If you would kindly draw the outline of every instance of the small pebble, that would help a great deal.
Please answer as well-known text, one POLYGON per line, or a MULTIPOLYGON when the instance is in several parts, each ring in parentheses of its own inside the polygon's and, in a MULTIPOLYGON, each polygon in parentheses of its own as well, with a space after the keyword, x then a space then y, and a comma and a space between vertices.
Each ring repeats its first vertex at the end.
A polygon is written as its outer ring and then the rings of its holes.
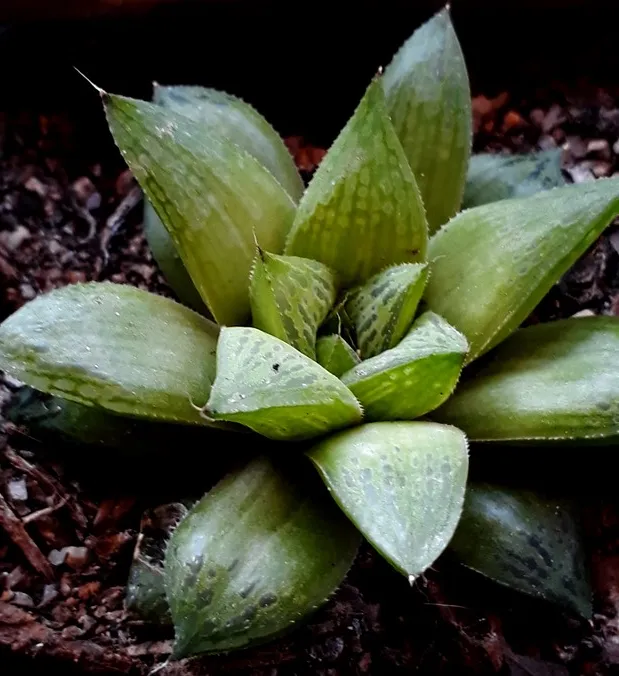
POLYGON ((28 191, 37 193, 42 198, 46 196, 48 191, 46 186, 38 179, 35 176, 31 176, 24 185, 24 188, 28 191))
POLYGON ((12 480, 8 482, 7 489, 8 494, 11 500, 25 502, 28 498, 28 491, 25 479, 21 477, 21 479, 12 480))
POLYGON ((556 127, 566 120, 565 111, 557 104, 553 104, 546 115, 542 124, 542 131, 545 133, 549 133, 556 127))
POLYGON ((79 569, 84 567, 88 560, 89 553, 87 547, 66 547, 66 561, 67 565, 74 569, 79 569))
POLYGON ((34 607, 34 603, 31 597, 27 593, 17 591, 13 593, 11 601, 12 604, 22 607, 34 607))
POLYGON ((589 309, 583 309, 572 315, 572 318, 579 318, 595 316, 596 314, 593 310, 589 309))
POLYGON ((2 243, 7 250, 12 251, 19 249, 24 242, 32 236, 29 229, 22 225, 18 225, 14 230, 8 232, 4 232, 0 235, 2 243))
POLYGON ((610 158, 610 149, 608 141, 604 139, 593 139, 588 142, 587 147, 587 153, 593 153, 601 155, 610 158))
POLYGON ((56 585, 52 584, 46 584, 43 588, 43 590, 39 607, 44 607, 52 602, 58 597, 59 593, 56 585))
POLYGON ((611 166, 610 162, 600 161, 602 162, 597 162, 592 166, 591 170, 593 174, 596 178, 604 177, 609 175, 611 170, 611 166))

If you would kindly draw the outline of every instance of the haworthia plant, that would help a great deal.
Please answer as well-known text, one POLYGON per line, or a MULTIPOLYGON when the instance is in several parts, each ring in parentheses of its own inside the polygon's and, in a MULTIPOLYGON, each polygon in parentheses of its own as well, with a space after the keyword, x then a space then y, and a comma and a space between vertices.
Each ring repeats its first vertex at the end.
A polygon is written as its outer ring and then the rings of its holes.
POLYGON ((282 140, 255 110, 231 95, 197 87, 158 88, 155 104, 102 92, 111 134, 153 207, 162 240, 149 239, 174 263, 166 270, 184 305, 145 291, 110 283, 77 284, 40 295, 0 323, 0 368, 34 390, 31 408, 16 406, 24 421, 84 444, 124 442, 172 427, 200 432, 190 444, 197 459, 241 452, 250 458, 208 490, 217 477, 204 477, 205 497, 197 500, 168 539, 162 538, 163 564, 153 567, 136 552, 128 600, 132 611, 175 624, 173 658, 238 649, 278 637, 305 619, 338 588, 364 539, 411 584, 449 548, 465 564, 499 582, 582 615, 591 614, 582 543, 575 519, 539 495, 499 484, 489 488, 468 482, 468 443, 550 445, 573 443, 577 454, 587 444, 616 441, 619 392, 619 318, 575 318, 521 328, 538 302, 619 214, 619 179, 548 188, 559 181, 539 154, 512 160, 474 158, 470 165, 471 108, 466 68, 447 9, 416 30, 381 76, 375 77, 304 191, 282 140), (480 163, 499 162, 492 187, 480 163), (476 206, 462 210, 464 183, 476 206), (58 418, 36 407, 49 401, 58 418))

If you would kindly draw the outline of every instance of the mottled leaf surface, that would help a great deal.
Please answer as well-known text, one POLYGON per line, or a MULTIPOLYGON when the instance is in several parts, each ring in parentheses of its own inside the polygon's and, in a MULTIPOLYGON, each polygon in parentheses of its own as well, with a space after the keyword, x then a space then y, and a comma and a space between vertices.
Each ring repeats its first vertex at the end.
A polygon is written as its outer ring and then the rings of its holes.
POLYGON ((520 329, 488 355, 474 376, 459 387, 453 397, 431 415, 434 419, 460 426, 473 441, 600 439, 606 438, 610 441, 619 437, 619 318, 598 316, 567 319, 539 324, 520 329))
POLYGON ((316 261, 299 257, 278 255, 259 250, 251 273, 250 296, 253 326, 286 342, 314 360, 317 353, 315 347, 317 330, 325 319, 336 298, 336 289, 334 276, 328 267, 316 261))
POLYGON ((466 438, 460 430, 452 427, 417 421, 371 423, 338 433, 321 442, 308 452, 337 503, 373 546, 398 570, 412 581, 437 559, 447 545, 455 530, 461 513, 468 472, 468 452, 466 438))
POLYGON ((425 290, 424 298, 429 308, 439 314, 467 336, 472 346, 466 361, 472 361, 502 341, 522 323, 556 282, 588 248, 619 213, 619 179, 599 179, 588 183, 576 184, 541 192, 525 198, 514 198, 480 206, 461 213, 435 234, 430 243, 429 256, 432 261, 432 271, 425 290))
POLYGON ((580 527, 574 510, 565 500, 559 501, 528 491, 482 483, 470 483, 467 489, 462 517, 449 547, 462 563, 497 582, 527 594, 543 598, 588 618, 592 617, 591 592, 585 565, 585 554, 580 527))
POLYGON ((151 253, 167 282, 176 294, 180 301, 201 314, 212 317, 194 284, 171 237, 149 200, 144 198, 144 233, 151 253))
POLYGON ((297 457, 292 465, 287 466, 266 457, 259 457, 240 470, 229 474, 194 507, 173 534, 166 553, 165 568, 166 589, 176 632, 174 656, 179 657, 200 653, 226 651, 266 641, 290 630, 324 602, 342 582, 356 554, 360 541, 357 531, 329 498, 315 475, 307 472, 303 457, 297 457))
POLYGON ((339 379, 311 359, 281 340, 257 329, 248 327, 223 327, 220 333, 217 349, 217 374, 206 409, 207 414, 212 418, 246 425, 263 436, 278 440, 308 439, 361 421, 362 409, 352 393, 339 379))
POLYGON ((337 273, 339 283, 346 288, 361 283, 390 264, 425 260, 427 241, 427 224, 418 188, 399 141, 386 111, 381 83, 376 79, 368 89, 356 110, 323 159, 302 198, 286 244, 285 253, 314 259, 323 262, 337 273))
POLYGON ((462 208, 468 208, 513 197, 525 197, 541 191, 565 185, 566 181, 561 170, 562 149, 558 148, 536 152, 514 154, 498 153, 479 153, 470 158, 462 208))
POLYGON ((286 191, 295 201, 299 200, 304 190, 303 181, 295 165, 293 157, 281 137, 264 116, 248 103, 233 95, 216 89, 192 85, 174 85, 168 86, 154 85, 154 102, 174 111, 185 115, 207 127, 209 134, 224 138, 234 143, 249 153, 272 174, 286 191))
POLYGON ((343 374, 351 369, 361 361, 359 356, 349 344, 338 333, 319 337, 316 344, 317 362, 324 368, 339 378, 343 374))
POLYGON ((206 133, 204 125, 184 115, 155 104, 105 93, 103 97, 110 130, 126 162, 170 234, 183 262, 201 297, 218 323, 232 325, 245 323, 250 317, 249 291, 249 275, 255 252, 255 242, 265 249, 276 253, 281 252, 295 213, 295 203, 273 176, 248 152, 220 135, 206 133))
POLYGON ((403 45, 385 71, 383 80, 388 110, 420 189, 431 234, 453 216, 460 207, 471 149, 472 127, 471 97, 467 71, 462 52, 450 18, 449 9, 444 9, 419 28, 403 45))
POLYGON ((456 386, 464 361, 468 345, 465 337, 434 312, 426 312, 417 319, 408 334, 397 346, 359 364, 342 376, 342 381, 347 385, 364 407, 365 417, 369 420, 412 420, 434 409, 445 401, 456 386))
POLYGON ((206 402, 215 375, 217 328, 213 323, 174 301, 130 286, 104 282, 69 285, 37 297, 9 316, 0 326, 0 368, 36 389, 80 403, 99 406, 114 412, 137 417, 189 423, 205 423, 190 402, 206 402))
POLYGON ((418 264, 412 263, 392 266, 374 276, 361 287, 351 293, 346 304, 346 311, 355 328, 357 343, 362 359, 373 357, 388 349, 395 347, 409 330, 426 283, 428 271, 427 264, 418 264))
MULTIPOLYGON (((196 86, 175 85, 171 86, 154 85, 154 102, 189 117, 205 126, 205 133, 222 137, 241 147, 269 170, 293 199, 298 200, 303 192, 304 186, 291 155, 281 138, 264 117, 250 105, 232 95, 217 90, 196 86)), ((206 308, 187 271, 172 239, 150 202, 146 198, 144 219, 145 233, 152 253, 168 282, 183 302, 201 313, 205 313, 206 308)))

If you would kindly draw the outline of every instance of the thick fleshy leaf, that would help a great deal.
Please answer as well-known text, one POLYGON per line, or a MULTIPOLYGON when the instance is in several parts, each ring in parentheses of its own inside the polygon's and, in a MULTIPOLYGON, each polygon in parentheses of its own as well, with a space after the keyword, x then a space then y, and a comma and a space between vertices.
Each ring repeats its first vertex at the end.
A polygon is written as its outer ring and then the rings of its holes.
POLYGON ((346 304, 347 314, 354 326, 357 340, 357 346, 363 359, 368 359, 396 346, 408 331, 412 323, 427 280, 428 268, 427 264, 414 264, 392 266, 372 277, 368 282, 351 294, 346 304))
POLYGON ((341 583, 355 557, 360 541, 358 533, 328 497, 318 478, 303 466, 304 457, 297 457, 289 466, 263 456, 227 476, 194 507, 172 535, 166 554, 165 567, 166 592, 175 626, 174 656, 179 657, 201 653, 225 651, 263 642, 290 630, 322 604, 341 583))
POLYGON ((385 71, 383 80, 388 110, 420 189, 427 215, 429 230, 433 232, 455 214, 460 206, 471 149, 472 129, 471 95, 465 62, 448 10, 444 9, 419 28, 403 45, 385 71))
POLYGON ((87 405, 97 405, 114 412, 139 417, 187 423, 205 423, 191 403, 207 401, 215 374, 217 333, 216 325, 175 301, 126 285, 103 282, 69 285, 37 297, 9 316, 0 326, 0 368, 30 386, 42 391, 87 405))
POLYGON ((586 618, 591 618, 591 592, 585 565, 585 553, 576 512, 569 503, 528 491, 483 483, 473 483, 468 486, 461 520, 449 547, 466 566, 504 585, 525 593, 542 598, 572 610, 586 618))
POLYGON ((188 506, 182 503, 170 503, 145 511, 141 519, 140 532, 133 554, 133 559, 127 583, 126 606, 128 611, 149 622, 168 625, 172 623, 165 591, 164 576, 164 557, 169 537, 180 521, 188 512, 188 506))
POLYGON ((459 387, 453 397, 432 414, 431 418, 460 426, 473 441, 495 441, 619 439, 619 317, 581 317, 539 324, 520 329, 488 355, 474 376, 459 387))
POLYGON ((525 198, 514 198, 480 206, 461 213, 437 233, 430 242, 430 257, 433 261, 432 270, 424 295, 428 308, 441 315, 467 337, 472 345, 466 362, 471 361, 501 342, 523 322, 554 284, 588 248, 619 213, 619 179, 599 179, 588 183, 576 184, 541 192, 525 198))
POLYGON ((250 294, 253 326, 286 342, 313 359, 316 355, 315 347, 317 330, 325 319, 336 299, 336 289, 334 276, 327 266, 313 260, 291 256, 278 255, 259 250, 251 273, 250 294))
POLYGON ((217 346, 217 374, 205 411, 213 419, 239 423, 268 438, 279 440, 292 440, 307 439, 360 422, 362 415, 362 409, 352 393, 339 379, 304 354, 277 338, 254 328, 244 327, 222 327, 217 346))
POLYGON ((238 97, 222 91, 201 86, 181 85, 163 86, 156 84, 154 88, 154 102, 167 108, 185 115, 209 128, 209 133, 229 140, 244 149, 269 171, 295 201, 299 200, 304 190, 303 181, 295 165, 293 157, 281 137, 266 119, 252 106, 238 97))
POLYGON ((317 341, 316 346, 317 361, 320 365, 338 378, 351 369, 361 361, 359 356, 347 342, 339 334, 332 334, 320 337, 317 341))
POLYGON ((202 298, 219 324, 242 324, 249 319, 249 275, 255 251, 255 241, 268 251, 281 252, 294 216, 295 203, 268 170, 246 151, 221 135, 208 132, 204 124, 155 104, 115 95, 103 94, 103 100, 111 132, 126 162, 170 234, 185 266, 202 298))
POLYGON ((469 163, 468 172, 463 201, 463 208, 469 208, 513 197, 522 197, 531 195, 541 191, 565 185, 566 181, 561 170, 561 162, 562 150, 558 148, 530 153, 511 154, 499 153, 481 153, 473 156, 469 163))
MULTIPOLYGON (((297 202, 304 189, 303 182, 296 168, 292 157, 281 138, 264 117, 251 106, 235 96, 217 90, 196 86, 181 85, 167 86, 154 85, 154 102, 189 117, 205 126, 208 133, 228 140, 239 146, 269 170, 293 199, 297 202)), ((154 257, 170 285, 182 301, 201 313, 206 309, 186 269, 171 237, 149 201, 145 199, 145 233, 154 257)))
POLYGON ((434 562, 446 547, 456 528, 462 509, 468 472, 468 451, 466 437, 460 430, 452 427, 417 421, 371 423, 338 433, 321 442, 308 452, 337 503, 372 545, 397 569, 412 581, 434 562))
POLYGON ((316 171, 301 201, 286 244, 285 253, 309 258, 323 262, 337 273, 339 284, 346 288, 361 283, 390 264, 425 260, 427 241, 427 223, 417 184, 385 108, 384 96, 380 80, 375 80, 369 87, 355 112, 329 150, 316 171))
POLYGON ((364 407, 365 417, 369 420, 413 420, 436 408, 446 400, 455 388, 463 365, 468 346, 466 338, 435 313, 425 312, 413 325, 410 331, 397 346, 359 364, 342 376, 342 382, 346 384, 364 407))

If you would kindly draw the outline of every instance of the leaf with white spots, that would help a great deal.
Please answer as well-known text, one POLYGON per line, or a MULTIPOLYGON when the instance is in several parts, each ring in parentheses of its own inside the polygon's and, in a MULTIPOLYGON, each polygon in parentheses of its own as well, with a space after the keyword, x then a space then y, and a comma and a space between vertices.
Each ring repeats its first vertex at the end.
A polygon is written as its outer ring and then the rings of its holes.
POLYGON ((31 387, 82 404, 98 406, 113 412, 136 417, 195 424, 205 423, 191 403, 207 401, 215 374, 218 326, 173 300, 126 285, 104 282, 69 285, 39 296, 10 315, 0 326, 0 368, 31 387))
POLYGON ((397 53, 385 70, 383 80, 388 110, 412 170, 417 180, 426 210, 430 233, 434 232, 459 210, 471 150, 472 130, 472 116, 471 97, 466 66, 460 45, 452 24, 448 7, 438 13, 414 32, 397 53))
POLYGON ((463 201, 463 208, 468 208, 513 197, 522 197, 567 184, 561 170, 562 149, 557 148, 538 152, 514 154, 494 153, 480 153, 473 156, 469 163, 468 172, 463 201))
POLYGON ((615 444, 619 438, 619 317, 596 316, 565 319, 533 325, 518 330, 485 358, 473 376, 461 384, 452 397, 432 414, 433 419, 461 427, 473 441, 506 442, 589 440, 615 444))
POLYGON ((325 602, 340 584, 351 566, 360 543, 360 535, 331 500, 303 456, 292 456, 286 461, 262 456, 227 476, 194 506, 172 535, 165 557, 165 577, 166 593, 175 627, 174 658, 205 653, 227 651, 262 643, 291 630, 325 602))
POLYGON ((244 324, 250 317, 249 276, 255 253, 255 243, 278 254, 282 250, 296 210, 295 203, 269 171, 248 152, 227 138, 208 130, 204 125, 184 115, 155 104, 105 93, 103 99, 110 130, 127 164, 171 236, 183 263, 202 299, 217 322, 228 325, 244 324))
POLYGON ((344 287, 360 284, 387 266, 396 263, 424 261, 427 247, 427 225, 424 209, 415 179, 387 113, 380 80, 375 80, 368 89, 356 110, 323 159, 300 202, 286 245, 285 253, 317 260, 329 266, 337 275, 338 284, 344 287))
POLYGON ((351 369, 361 361, 359 356, 347 342, 338 333, 319 337, 316 344, 317 362, 324 368, 339 378, 344 373, 351 369))
POLYGON ((449 397, 457 384, 468 348, 466 338, 434 312, 426 312, 415 321, 409 332, 397 346, 359 364, 342 376, 342 380, 356 396, 363 406, 367 420, 413 420, 438 407, 449 397))
POLYGON ((529 315, 557 281, 587 250, 619 213, 619 179, 609 178, 542 191, 527 197, 507 199, 473 208, 459 214, 431 238, 429 249, 432 269, 423 297, 428 308, 441 315, 468 338, 471 347, 466 362, 471 362, 497 345, 514 331, 529 315))
POLYGON ((465 435, 458 429, 433 423, 416 421, 371 423, 338 433, 314 446, 308 453, 337 503, 366 538, 384 558, 412 582, 433 563, 448 545, 460 518, 468 474, 468 449, 465 435))
POLYGON ((427 279, 428 269, 427 264, 408 263, 390 267, 374 276, 361 287, 351 293, 346 304, 346 311, 354 326, 357 339, 356 343, 362 359, 368 359, 396 346, 400 342, 411 326, 427 279))
POLYGON ((362 418, 362 409, 352 393, 336 376, 330 373, 313 360, 279 339, 255 328, 245 327, 222 327, 217 346, 217 374, 204 413, 214 419, 242 424, 266 437, 277 440, 294 440, 307 439, 360 422, 362 418))
POLYGON ((286 342, 314 360, 316 355, 315 348, 317 330, 326 317, 336 298, 336 290, 334 277, 328 267, 316 261, 297 257, 272 254, 259 249, 251 274, 250 293, 253 326, 286 342))
POLYGON ((462 516, 449 548, 464 565, 503 585, 533 596, 545 599, 589 619, 592 613, 592 600, 589 576, 586 569, 586 552, 577 511, 568 501, 530 491, 483 483, 471 483, 467 490, 462 516))

